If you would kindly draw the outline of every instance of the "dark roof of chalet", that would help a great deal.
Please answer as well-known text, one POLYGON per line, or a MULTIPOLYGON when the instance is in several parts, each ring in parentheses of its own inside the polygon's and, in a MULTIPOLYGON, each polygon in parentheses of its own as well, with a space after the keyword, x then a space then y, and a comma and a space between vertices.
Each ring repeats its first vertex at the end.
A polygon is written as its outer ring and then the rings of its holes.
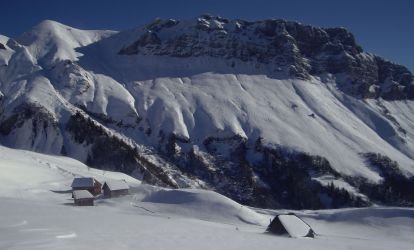
POLYGON ((80 177, 78 178, 74 178, 74 179, 71 185, 72 188, 92 188, 94 187, 94 183, 97 182, 94 178, 90 177, 80 177))
POLYGON ((129 188, 128 184, 124 181, 120 180, 109 180, 105 182, 104 186, 105 188, 105 184, 109 189, 109 190, 113 191, 118 190, 128 190, 129 188))
POLYGON ((77 191, 73 191, 73 196, 75 200, 82 199, 93 199, 94 197, 89 191, 85 190, 75 190, 77 191))

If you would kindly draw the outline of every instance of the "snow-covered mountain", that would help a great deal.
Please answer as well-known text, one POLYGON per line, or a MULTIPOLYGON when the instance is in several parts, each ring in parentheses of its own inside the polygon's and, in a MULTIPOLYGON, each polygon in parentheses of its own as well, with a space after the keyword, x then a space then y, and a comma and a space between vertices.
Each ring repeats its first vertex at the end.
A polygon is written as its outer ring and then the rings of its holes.
POLYGON ((119 32, 109 31, 83 31, 47 20, 16 38, 0 37, 0 142, 6 146, 71 157, 97 168, 121 171, 149 183, 173 187, 195 187, 212 189, 245 204, 266 207, 317 208, 367 205, 372 202, 399 205, 413 204, 414 172, 414 76, 406 68, 366 52, 356 44, 353 35, 343 28, 320 28, 282 20, 268 20, 252 22, 209 16, 202 16, 187 21, 157 20, 143 27, 119 32))

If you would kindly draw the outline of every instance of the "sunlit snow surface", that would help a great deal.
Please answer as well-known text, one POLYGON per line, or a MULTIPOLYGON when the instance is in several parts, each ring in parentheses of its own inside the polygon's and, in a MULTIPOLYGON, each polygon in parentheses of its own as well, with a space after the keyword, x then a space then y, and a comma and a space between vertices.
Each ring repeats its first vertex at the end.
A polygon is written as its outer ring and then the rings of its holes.
MULTIPOLYGON (((345 96, 336 89, 334 80, 321 81, 318 77, 308 81, 267 77, 265 72, 254 72, 252 65, 241 64, 232 70, 223 60, 200 58, 181 59, 162 57, 118 56, 118 51, 124 45, 137 39, 140 31, 126 31, 89 47, 83 47, 115 33, 110 31, 82 31, 47 20, 16 39, 20 44, 8 43, 8 38, 0 35, 0 42, 6 45, 6 50, 0 51, 0 66, 9 65, 0 69, 0 96, 6 96, 5 100, 9 112, 22 103, 34 103, 47 109, 57 121, 64 122, 69 113, 81 106, 94 113, 106 115, 117 121, 122 120, 125 124, 134 123, 138 117, 154 131, 150 137, 141 137, 136 130, 120 129, 116 131, 137 142, 150 146, 156 144, 159 132, 173 133, 189 139, 199 147, 207 136, 227 137, 236 134, 253 139, 260 135, 268 145, 280 145, 326 157, 336 170, 345 174, 364 176, 376 182, 380 177, 365 166, 359 152, 379 152, 397 161, 408 174, 413 174, 414 140, 413 133, 398 134, 397 124, 407 131, 414 131, 413 101, 382 102, 358 100, 345 96), (388 110, 397 123, 393 123, 384 116, 384 109, 388 110), (76 62, 68 66, 61 60, 70 60, 76 62), (309 117, 314 112, 316 119, 309 117)), ((376 207, 374 208, 294 212, 310 224, 317 234, 316 239, 293 239, 264 233, 269 222, 277 214, 290 212, 248 208, 212 191, 192 190, 171 190, 145 185, 124 174, 92 169, 73 159, 10 149, 0 146, 0 249, 235 249, 414 249, 414 209, 376 207), (93 207, 74 207, 70 192, 70 185, 74 177, 92 176, 102 183, 106 180, 125 180, 131 188, 129 196, 113 199, 98 199, 93 207)), ((64 141, 49 128, 47 135, 33 142, 25 123, 20 130, 3 142, 14 147, 59 154, 64 141)), ((69 154, 85 161, 87 148, 80 146, 67 149, 69 154)), ((349 185, 336 181, 336 185, 352 190, 349 185)), ((330 181, 329 176, 317 179, 322 183, 330 181)))
MULTIPOLYGON (((333 76, 314 77, 306 81, 270 75, 267 67, 257 69, 253 63, 238 61, 233 69, 226 60, 207 57, 176 58, 167 56, 133 55, 118 55, 119 50, 139 38, 144 31, 140 28, 120 32, 79 30, 53 21, 45 21, 18 37, 14 43, 4 36, 0 36, 0 41, 6 45, 6 50, 0 51, 0 63, 9 65, 0 69, 0 96, 4 96, 5 117, 23 102, 45 108, 59 124, 65 124, 69 116, 83 107, 89 112, 109 118, 125 126, 107 126, 125 139, 149 148, 159 146, 161 134, 167 135, 171 133, 191 141, 185 150, 194 147, 203 148, 203 142, 210 137, 224 138, 236 135, 249 139, 249 143, 254 144, 257 138, 261 137, 265 145, 271 147, 282 147, 325 157, 337 172, 352 176, 362 176, 373 182, 379 182, 381 177, 371 169, 367 168, 361 153, 371 152, 380 153, 398 162, 403 172, 410 176, 414 175, 414 114, 414 101, 360 100, 343 94, 336 86, 338 79, 333 76), (150 135, 142 131, 152 130, 150 135)), ((32 132, 31 123, 27 122, 2 140, 3 145, 59 155, 63 146, 67 150, 67 155, 85 162, 90 148, 69 141, 50 127, 43 133, 35 138, 32 132)), ((195 32, 184 22, 182 27, 189 32, 195 32)))
POLYGON ((290 238, 264 233, 268 224, 274 215, 289 212, 287 211, 255 209, 243 206, 223 196, 211 191, 193 190, 171 190, 145 185, 123 174, 92 169, 75 160, 63 157, 55 157, 24 151, 15 150, 0 146, 0 249, 193 249, 414 249, 414 209, 376 207, 372 208, 316 211, 295 211, 295 213, 311 225, 317 234, 316 239, 290 238), (79 176, 92 176, 101 181, 108 180, 126 180, 131 189, 131 195, 114 199, 97 199, 95 207, 74 207, 69 190, 72 179, 79 176))
POLYGON ((305 223, 296 216, 287 214, 288 215, 282 215, 278 216, 279 219, 282 224, 290 236, 296 238, 301 237, 305 237, 309 232, 311 228, 305 223))

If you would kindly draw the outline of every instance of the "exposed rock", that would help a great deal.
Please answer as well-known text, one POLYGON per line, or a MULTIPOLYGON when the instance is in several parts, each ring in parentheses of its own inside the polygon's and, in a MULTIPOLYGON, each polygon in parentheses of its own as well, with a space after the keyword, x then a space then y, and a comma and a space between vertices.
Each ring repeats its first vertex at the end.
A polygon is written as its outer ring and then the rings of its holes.
POLYGON ((195 57, 206 56, 220 58, 227 60, 238 59, 244 62, 256 62, 263 65, 271 65, 272 71, 270 75, 284 70, 291 76, 306 79, 311 75, 317 76, 325 73, 345 75, 345 79, 338 85, 344 92, 360 98, 376 98, 381 97, 388 100, 413 99, 414 93, 414 77, 408 69, 402 66, 394 64, 376 56, 364 52, 356 42, 354 36, 344 28, 321 28, 283 20, 269 20, 250 22, 239 20, 230 20, 208 15, 204 15, 197 18, 191 23, 179 22, 171 20, 158 20, 152 24, 146 26, 144 33, 133 43, 120 50, 118 54, 127 55, 137 54, 146 55, 165 55, 173 57, 195 57))
POLYGON ((119 54, 135 54, 139 53, 138 48, 147 46, 147 48, 152 47, 155 49, 161 42, 162 41, 158 38, 157 34, 150 30, 149 30, 138 40, 133 44, 132 45, 125 48, 120 51, 119 54))

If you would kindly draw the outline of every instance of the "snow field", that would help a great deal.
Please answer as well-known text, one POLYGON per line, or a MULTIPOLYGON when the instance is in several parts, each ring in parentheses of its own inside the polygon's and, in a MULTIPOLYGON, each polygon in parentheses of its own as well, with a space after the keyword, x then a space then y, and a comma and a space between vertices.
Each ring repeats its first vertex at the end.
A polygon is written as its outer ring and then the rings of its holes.
POLYGON ((249 208, 211 191, 197 190, 171 190, 142 184, 138 181, 121 173, 109 172, 87 168, 84 164, 69 158, 44 155, 27 151, 15 150, 0 146, 0 249, 149 249, 273 249, 277 248, 308 249, 410 249, 414 246, 414 210, 409 208, 374 208, 313 211, 294 211, 302 218, 311 225, 317 234, 316 239, 296 239, 271 235, 263 232, 274 215, 289 212, 284 211, 249 208), (112 199, 98 199, 94 207, 75 207, 67 191, 74 176, 92 176, 101 181, 110 179, 119 180, 125 179, 131 188, 131 195, 112 199))

